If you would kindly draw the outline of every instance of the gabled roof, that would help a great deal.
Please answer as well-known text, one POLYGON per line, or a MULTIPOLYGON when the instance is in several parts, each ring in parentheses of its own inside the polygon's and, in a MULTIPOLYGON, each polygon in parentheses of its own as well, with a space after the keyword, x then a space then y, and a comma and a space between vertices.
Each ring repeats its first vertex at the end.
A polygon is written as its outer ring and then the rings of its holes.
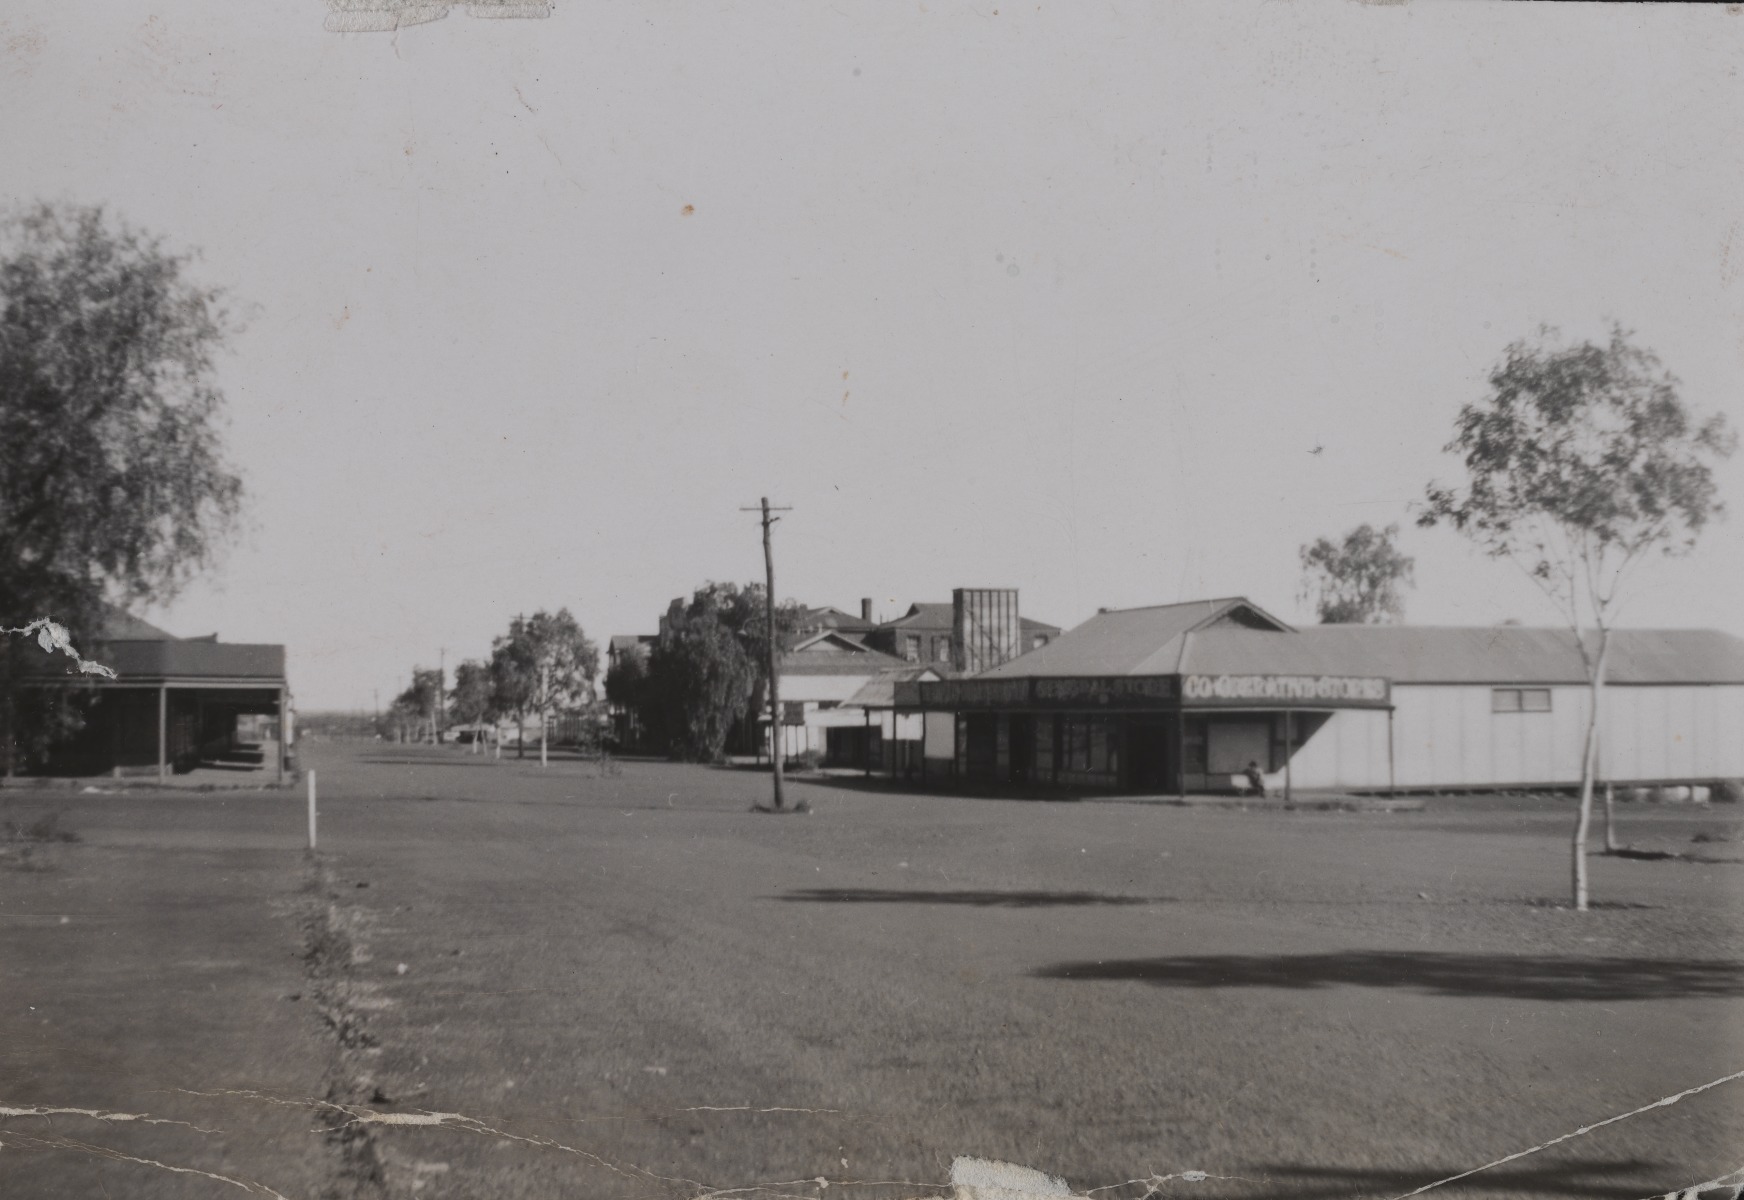
POLYGON ((1243 597, 1227 598, 1103 612, 1048 643, 1012 661, 983 673, 981 677, 1160 675, 1178 673, 1187 635, 1196 631, 1225 627, 1247 631, 1290 632, 1290 627, 1243 597))
POLYGON ((870 674, 881 670, 905 667, 909 665, 903 660, 873 649, 854 638, 830 629, 800 641, 783 655, 780 669, 783 674, 870 674))
MULTIPOLYGON (((1219 628, 1195 632, 1189 637, 1181 671, 1206 674, 1321 674, 1386 677, 1397 684, 1585 684, 1587 674, 1573 633, 1566 629, 1510 626, 1486 627, 1329 625, 1304 628, 1289 635, 1219 628)), ((1614 685, 1744 683, 1744 640, 1715 630, 1617 630, 1612 633, 1605 679, 1614 685)))
POLYGON ((834 629, 827 629, 801 638, 792 648, 790 653, 805 650, 815 650, 821 653, 863 654, 877 653, 868 647, 858 638, 834 629))
MULTIPOLYGON (((983 674, 981 678, 1046 676, 1253 675, 1266 674, 1383 677, 1397 684, 1583 684, 1587 676, 1573 632, 1558 628, 1355 625, 1324 625, 1293 629, 1243 598, 1103 612, 1047 645, 983 674)), ((1614 630, 1606 676, 1615 685, 1744 683, 1744 640, 1716 630, 1614 630)))
POLYGON ((823 606, 807 609, 802 618, 804 626, 808 628, 830 628, 847 631, 864 632, 876 628, 876 623, 831 606, 823 606))

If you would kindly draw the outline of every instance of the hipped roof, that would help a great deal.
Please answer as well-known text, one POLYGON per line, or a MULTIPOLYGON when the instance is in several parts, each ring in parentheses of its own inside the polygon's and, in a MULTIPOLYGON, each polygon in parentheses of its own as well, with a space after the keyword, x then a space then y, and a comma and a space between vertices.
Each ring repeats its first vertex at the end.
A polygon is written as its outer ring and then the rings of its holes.
POLYGON ((104 641, 177 641, 176 636, 119 608, 104 604, 98 638, 104 641))
MULTIPOLYGON (((1237 622, 1263 610, 1239 599, 1104 612, 1043 647, 981 677, 1263 674, 1385 677, 1397 684, 1582 684, 1588 677, 1572 630, 1513 626, 1484 627, 1341 625, 1259 628, 1237 622)), ((1744 640, 1716 630, 1617 630, 1612 635, 1605 679, 1616 684, 1691 684, 1744 683, 1744 640)))
MULTIPOLYGON (((878 627, 884 629, 927 630, 951 631, 954 624, 954 607, 952 603, 920 602, 911 604, 910 609, 903 616, 884 623, 878 627)), ((1059 627, 1020 615, 1020 627, 1025 631, 1056 631, 1059 627)))

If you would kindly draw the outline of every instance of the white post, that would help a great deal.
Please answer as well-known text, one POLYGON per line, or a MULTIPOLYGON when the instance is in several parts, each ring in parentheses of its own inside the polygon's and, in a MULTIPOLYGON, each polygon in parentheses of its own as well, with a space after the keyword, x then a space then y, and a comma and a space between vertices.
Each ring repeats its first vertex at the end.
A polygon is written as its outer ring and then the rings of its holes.
POLYGON ((310 851, 315 851, 317 844, 317 795, 316 772, 312 769, 307 772, 307 808, 308 830, 308 847, 310 851))

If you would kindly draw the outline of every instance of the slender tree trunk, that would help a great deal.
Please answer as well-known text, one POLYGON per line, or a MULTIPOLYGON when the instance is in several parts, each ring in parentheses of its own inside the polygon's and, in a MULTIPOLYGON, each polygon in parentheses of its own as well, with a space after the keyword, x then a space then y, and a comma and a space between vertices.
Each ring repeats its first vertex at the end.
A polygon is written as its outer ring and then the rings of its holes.
POLYGON ((1590 678, 1590 707, 1584 744, 1579 811, 1572 846, 1572 868, 1573 906, 1578 911, 1586 911, 1589 906, 1586 852, 1590 828, 1597 759, 1597 738, 1608 653, 1609 630, 1601 624, 1599 630, 1599 647, 1590 678))
POLYGON ((1614 853, 1622 848, 1616 840, 1615 828, 1614 797, 1614 787, 1611 781, 1607 779, 1604 788, 1605 848, 1608 853, 1614 853))

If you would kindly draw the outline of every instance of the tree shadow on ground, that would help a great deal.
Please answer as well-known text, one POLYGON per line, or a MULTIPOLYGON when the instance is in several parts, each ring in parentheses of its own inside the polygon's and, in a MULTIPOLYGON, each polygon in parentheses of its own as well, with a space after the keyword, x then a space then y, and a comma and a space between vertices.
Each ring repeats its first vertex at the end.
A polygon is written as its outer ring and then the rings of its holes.
MULTIPOLYGON (((502 764, 486 756, 469 756, 462 758, 441 758, 433 756, 427 758, 404 756, 361 756, 355 761, 366 764, 379 765, 423 767, 429 766, 446 767, 486 767, 502 764)), ((501 762, 512 762, 512 759, 505 759, 501 762)))
POLYGON ((845 888, 815 888, 798 890, 768 898, 777 900, 831 903, 883 903, 961 905, 987 907, 1108 906, 1139 906, 1172 903, 1174 898, 1134 896, 1081 891, 1003 890, 924 890, 845 888))
POLYGON ((1557 958, 1504 954, 1473 954, 1409 951, 1348 951, 1339 953, 1265 956, 1217 955, 1056 963, 1033 973, 1040 978, 1087 981, 1137 981, 1160 987, 1211 988, 1265 987, 1302 990, 1341 985, 1410 990, 1429 995, 1564 1000, 1612 1001, 1744 995, 1744 964, 1730 961, 1612 957, 1557 958))
MULTIPOLYGON (((1436 1189, 1432 1195, 1453 1200, 1457 1197, 1501 1194, 1536 1197, 1581 1197, 1596 1200, 1636 1200, 1650 1194, 1663 1195, 1678 1184, 1688 1188, 1696 1179, 1671 1164, 1633 1159, 1584 1159, 1511 1163, 1436 1189)), ((1251 1190, 1238 1190, 1233 1194, 1249 1200, 1341 1200, 1363 1196, 1397 1196, 1471 1168, 1475 1163, 1462 1166, 1398 1169, 1324 1167, 1288 1164, 1268 1164, 1253 1171, 1265 1181, 1251 1190)), ((1721 1200, 1722 1192, 1705 1195, 1701 1200, 1721 1200)))

